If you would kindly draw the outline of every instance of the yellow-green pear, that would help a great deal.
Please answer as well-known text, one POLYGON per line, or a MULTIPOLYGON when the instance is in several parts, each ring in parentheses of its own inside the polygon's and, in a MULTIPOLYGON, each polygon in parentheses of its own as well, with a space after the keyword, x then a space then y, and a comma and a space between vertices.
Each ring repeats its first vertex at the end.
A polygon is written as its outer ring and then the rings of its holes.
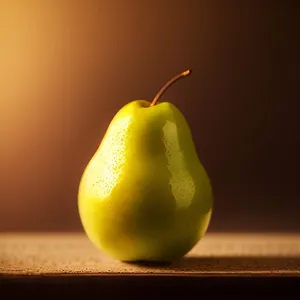
POLYGON ((88 237, 95 246, 106 255, 118 260, 130 262, 172 262, 185 256, 198 242, 205 235, 211 219, 213 203, 213 192, 210 180, 207 173, 198 156, 189 126, 183 114, 172 103, 158 101, 167 88, 177 80, 192 72, 188 70, 169 80, 158 93, 152 102, 145 100, 135 100, 124 105, 116 114, 112 120, 97 150, 86 166, 81 179, 78 192, 78 206, 80 218, 85 232, 88 237))

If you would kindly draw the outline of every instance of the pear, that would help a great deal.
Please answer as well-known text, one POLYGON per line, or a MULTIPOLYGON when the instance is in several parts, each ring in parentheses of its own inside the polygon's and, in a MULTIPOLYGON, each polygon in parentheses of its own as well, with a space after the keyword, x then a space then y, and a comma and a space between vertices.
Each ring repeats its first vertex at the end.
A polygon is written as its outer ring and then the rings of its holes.
POLYGON ((78 208, 81 222, 86 235, 98 250, 110 257, 117 260, 129 262, 163 262, 170 263, 183 257, 193 248, 206 233, 211 219, 213 202, 213 192, 210 180, 206 171, 199 159, 197 153, 189 126, 183 114, 170 102, 158 102, 161 96, 171 84, 192 72, 188 70, 169 80, 160 90, 152 102, 145 100, 135 100, 124 105, 116 114, 109 125, 105 134, 97 150, 86 166, 80 181, 78 193, 78 208))

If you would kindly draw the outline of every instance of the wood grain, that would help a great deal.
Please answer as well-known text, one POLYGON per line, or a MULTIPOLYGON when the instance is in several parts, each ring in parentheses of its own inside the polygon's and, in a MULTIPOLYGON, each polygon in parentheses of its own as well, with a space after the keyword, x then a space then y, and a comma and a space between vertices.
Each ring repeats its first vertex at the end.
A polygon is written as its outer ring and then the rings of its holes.
POLYGON ((183 259, 167 266, 139 265, 123 263, 112 259, 106 256, 93 246, 83 233, 62 233, 58 234, 46 233, 24 233, 20 234, 2 233, 0 237, 0 275, 8 277, 13 276, 122 276, 134 276, 138 275, 149 276, 242 276, 300 276, 300 234, 254 234, 208 233, 183 259))

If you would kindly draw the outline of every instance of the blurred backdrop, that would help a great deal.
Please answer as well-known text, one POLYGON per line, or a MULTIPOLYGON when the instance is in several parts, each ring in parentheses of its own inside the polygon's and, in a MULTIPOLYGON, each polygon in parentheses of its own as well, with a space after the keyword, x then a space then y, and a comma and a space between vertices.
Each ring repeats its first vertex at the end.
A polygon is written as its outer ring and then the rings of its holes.
POLYGON ((175 85, 163 96, 163 101, 171 101, 182 111, 190 125, 199 156, 212 180, 215 196, 214 211, 209 231, 300 231, 299 152, 299 113, 295 106, 299 100, 299 55, 296 7, 289 1, 211 1, 131 0, 123 1, 101 0, 70 1, 0 0, 0 231, 39 231, 82 230, 77 209, 77 191, 80 178, 87 163, 96 150, 114 114, 129 101, 142 98, 150 100, 169 78, 189 68, 193 68, 193 74, 175 85))

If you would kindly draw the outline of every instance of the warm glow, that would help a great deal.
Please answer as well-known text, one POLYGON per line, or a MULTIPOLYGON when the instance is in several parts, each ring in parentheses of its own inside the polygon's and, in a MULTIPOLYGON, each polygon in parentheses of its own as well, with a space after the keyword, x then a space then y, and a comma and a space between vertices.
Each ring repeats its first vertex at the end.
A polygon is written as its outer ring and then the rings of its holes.
MULTIPOLYGON (((106 25, 109 14, 99 17, 95 1, 52 1, 22 0, 10 1, 0 0, 0 147, 1 199, 6 205, 0 208, 0 219, 13 213, 16 217, 14 224, 35 224, 39 218, 32 219, 28 213, 28 208, 38 211, 40 216, 51 216, 51 210, 55 211, 59 205, 58 190, 62 185, 61 178, 67 181, 69 177, 64 174, 68 171, 69 144, 82 127, 81 121, 84 110, 79 105, 88 97, 87 88, 95 62, 100 70, 109 70, 113 65, 108 59, 111 54, 110 31, 106 25)), ((103 9, 107 9, 104 4, 103 9)))

